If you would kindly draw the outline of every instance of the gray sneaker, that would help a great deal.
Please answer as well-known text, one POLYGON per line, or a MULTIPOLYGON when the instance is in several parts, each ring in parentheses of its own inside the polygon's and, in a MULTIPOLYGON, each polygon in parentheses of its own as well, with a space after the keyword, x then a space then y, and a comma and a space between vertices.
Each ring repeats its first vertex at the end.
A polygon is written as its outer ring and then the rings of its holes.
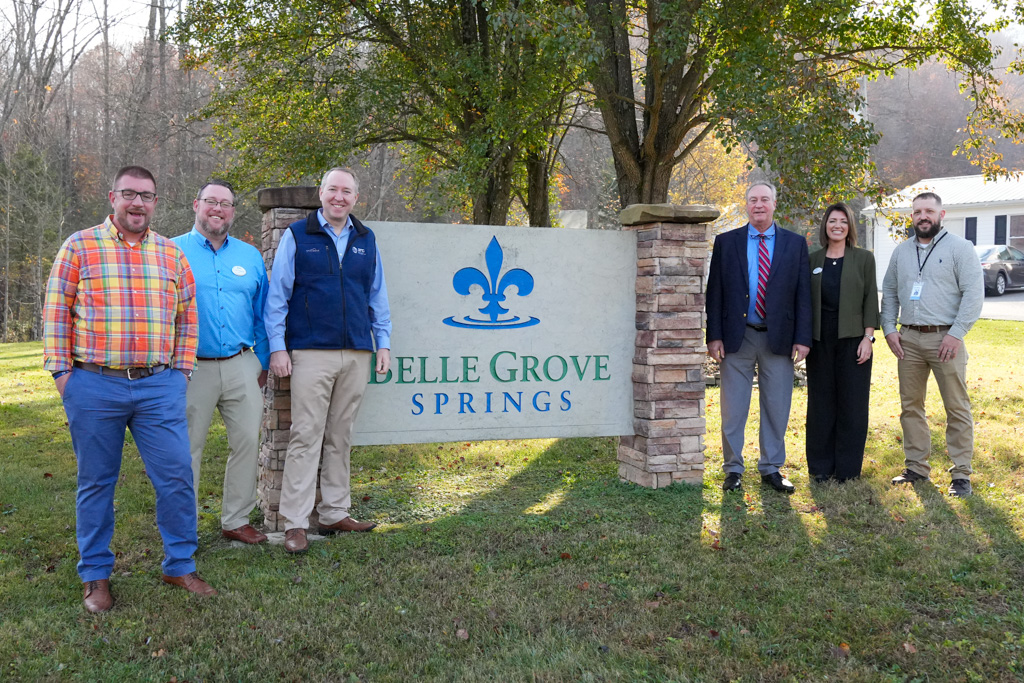
POLYGON ((962 498, 967 497, 972 495, 972 487, 969 479, 958 478, 956 479, 952 479, 951 485, 948 490, 948 494, 955 497, 962 498))
POLYGON ((902 473, 891 480, 891 485, 910 484, 914 484, 920 481, 925 481, 929 478, 925 476, 908 469, 905 469, 902 473))

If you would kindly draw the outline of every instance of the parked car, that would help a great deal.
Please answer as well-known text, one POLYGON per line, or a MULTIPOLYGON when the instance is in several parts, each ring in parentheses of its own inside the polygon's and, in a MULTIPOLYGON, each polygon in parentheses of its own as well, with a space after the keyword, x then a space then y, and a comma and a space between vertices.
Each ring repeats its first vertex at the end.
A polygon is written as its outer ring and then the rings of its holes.
POLYGON ((974 247, 984 270, 986 295, 1001 296, 1006 290, 1024 288, 1024 253, 1013 247, 1002 245, 979 245, 974 247))

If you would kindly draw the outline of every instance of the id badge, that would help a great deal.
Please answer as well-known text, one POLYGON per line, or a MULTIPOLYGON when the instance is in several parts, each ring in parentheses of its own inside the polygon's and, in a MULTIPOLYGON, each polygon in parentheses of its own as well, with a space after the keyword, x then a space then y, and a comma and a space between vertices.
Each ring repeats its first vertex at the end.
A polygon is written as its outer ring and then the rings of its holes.
POLYGON ((923 287, 923 281, 917 280, 913 285, 912 290, 910 296, 910 301, 916 301, 920 300, 923 287))

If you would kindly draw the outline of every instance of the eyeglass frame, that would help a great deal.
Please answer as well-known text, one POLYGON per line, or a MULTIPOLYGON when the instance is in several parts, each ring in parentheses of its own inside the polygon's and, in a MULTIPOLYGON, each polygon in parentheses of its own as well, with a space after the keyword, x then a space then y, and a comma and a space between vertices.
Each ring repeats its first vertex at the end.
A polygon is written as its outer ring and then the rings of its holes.
POLYGON ((147 191, 141 192, 131 189, 115 189, 110 192, 118 194, 126 201, 133 202, 137 196, 139 198, 145 203, 152 203, 156 200, 158 196, 156 192, 151 192, 147 191), (147 194, 150 197, 147 199, 147 194))
POLYGON ((202 198, 198 201, 201 201, 211 208, 219 206, 222 209, 226 209, 233 208, 237 205, 233 202, 229 202, 226 200, 219 201, 212 198, 208 197, 206 198, 202 198))

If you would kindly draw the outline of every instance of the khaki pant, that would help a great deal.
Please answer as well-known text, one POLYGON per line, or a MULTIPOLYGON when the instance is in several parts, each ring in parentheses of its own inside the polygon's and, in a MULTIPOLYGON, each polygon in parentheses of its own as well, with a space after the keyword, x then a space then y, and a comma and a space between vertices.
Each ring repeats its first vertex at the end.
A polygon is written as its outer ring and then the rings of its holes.
POLYGON ((197 502, 200 496, 200 464, 214 410, 218 408, 225 424, 229 446, 229 451, 224 478, 221 523, 223 529, 235 529, 249 522, 248 518, 257 501, 257 479, 260 425, 263 409, 263 393, 258 384, 258 376, 262 370, 261 362, 252 351, 248 351, 224 361, 197 361, 187 392, 187 418, 192 460, 192 466, 197 502))
POLYGON ((293 369, 291 379, 291 431, 284 468, 279 511, 285 521, 285 529, 306 528, 315 502, 318 466, 320 466, 320 484, 321 500, 317 508, 320 522, 325 525, 334 524, 349 516, 350 500, 350 452, 354 424, 370 375, 371 352, 350 350, 306 350, 291 351, 293 369))
POLYGON ((962 344, 953 360, 945 362, 939 360, 937 353, 945 332, 923 333, 904 327, 901 331, 901 343, 905 358, 898 362, 900 396, 902 405, 901 422, 903 430, 905 461, 905 468, 928 477, 930 470, 928 459, 931 449, 931 436, 926 417, 925 402, 929 372, 933 373, 947 414, 946 446, 953 465, 949 470, 953 478, 969 478, 972 472, 973 440, 973 421, 965 377, 968 358, 966 346, 962 344))

